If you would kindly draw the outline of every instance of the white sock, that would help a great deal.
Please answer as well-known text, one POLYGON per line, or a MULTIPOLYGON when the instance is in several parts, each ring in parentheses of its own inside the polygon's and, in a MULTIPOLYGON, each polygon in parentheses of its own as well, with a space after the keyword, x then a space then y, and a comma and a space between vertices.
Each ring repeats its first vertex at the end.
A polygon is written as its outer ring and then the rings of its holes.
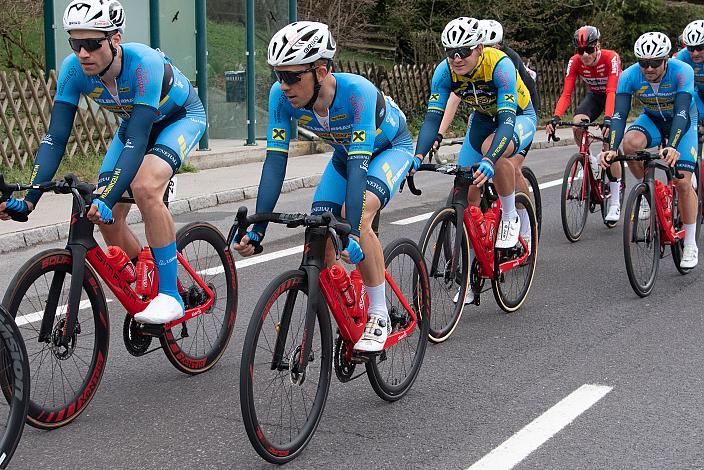
POLYGON ((620 201, 620 180, 615 182, 609 182, 610 193, 610 197, 609 206, 615 206, 619 205, 620 201))
POLYGON ((683 226, 685 233, 684 245, 696 245, 696 223, 691 224, 683 224, 683 226))
POLYGON ((516 209, 521 222, 521 226, 520 231, 521 235, 525 238, 525 237, 530 235, 530 220, 528 216, 528 212, 527 209, 516 209))
POLYGON ((388 319, 388 311, 385 296, 385 283, 383 282, 382 284, 372 287, 365 285, 365 289, 369 298, 369 315, 373 313, 377 315, 382 316, 388 319))
POLYGON ((499 195, 500 200, 502 209, 502 220, 514 220, 518 215, 516 210, 515 201, 515 191, 508 196, 503 196, 499 195))

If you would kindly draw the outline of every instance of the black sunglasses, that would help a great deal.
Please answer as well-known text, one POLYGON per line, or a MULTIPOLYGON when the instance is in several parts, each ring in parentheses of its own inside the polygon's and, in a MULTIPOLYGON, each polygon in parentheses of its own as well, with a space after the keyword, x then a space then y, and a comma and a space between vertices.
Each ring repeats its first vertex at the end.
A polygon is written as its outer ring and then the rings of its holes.
POLYGON ((71 49, 77 53, 83 48, 88 52, 93 52, 101 48, 102 44, 101 45, 102 41, 108 40, 111 36, 108 36, 100 38, 93 38, 81 39, 69 38, 69 42, 71 49))
POLYGON ((687 46, 687 50, 690 52, 691 52, 698 51, 696 52, 704 51, 704 45, 697 45, 695 46, 687 46))
POLYGON ((281 83, 285 83, 288 85, 292 85, 301 81, 301 76, 306 73, 316 70, 320 66, 314 66, 307 69, 299 71, 285 71, 273 70, 277 80, 281 83))
POLYGON ((580 56, 586 52, 587 54, 591 54, 595 52, 596 48, 595 46, 586 46, 588 47, 581 48, 577 48, 577 51, 580 56))
POLYGON ((473 53, 474 49, 475 48, 464 47, 452 48, 446 49, 447 58, 452 59, 457 58, 461 59, 465 59, 473 53))
POLYGON ((641 68, 646 69, 650 67, 654 69, 656 69, 661 66, 664 62, 665 59, 660 58, 662 59, 639 59, 638 62, 641 68))

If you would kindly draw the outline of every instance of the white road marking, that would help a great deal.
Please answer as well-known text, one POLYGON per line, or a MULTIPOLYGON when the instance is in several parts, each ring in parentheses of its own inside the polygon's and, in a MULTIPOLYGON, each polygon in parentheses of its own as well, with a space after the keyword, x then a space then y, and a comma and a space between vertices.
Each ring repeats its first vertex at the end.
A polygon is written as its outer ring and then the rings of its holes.
POLYGON ((504 442, 498 447, 468 468, 468 470, 509 470, 519 463, 535 450, 569 424, 576 418, 591 407, 612 390, 610 386, 585 384, 573 392, 504 442))
MULTIPOLYGON (((237 269, 238 269, 266 262, 283 257, 304 252, 303 251, 303 245, 294 247, 270 253, 252 258, 240 260, 235 263, 237 269)), ((203 270, 197 271, 197 274, 202 275, 215 275, 223 273, 225 269, 221 266, 210 268, 203 270)))
MULTIPOLYGON (((43 319, 44 310, 35 312, 16 318, 16 324, 19 326, 40 321, 43 319)), ((85 299, 79 303, 79 310, 90 308, 91 304, 89 299, 85 299)), ((64 304, 57 307, 57 312, 62 312, 58 314, 62 316, 68 304, 64 304)), ((113 299, 107 298, 106 301, 108 303, 113 301, 113 299)))

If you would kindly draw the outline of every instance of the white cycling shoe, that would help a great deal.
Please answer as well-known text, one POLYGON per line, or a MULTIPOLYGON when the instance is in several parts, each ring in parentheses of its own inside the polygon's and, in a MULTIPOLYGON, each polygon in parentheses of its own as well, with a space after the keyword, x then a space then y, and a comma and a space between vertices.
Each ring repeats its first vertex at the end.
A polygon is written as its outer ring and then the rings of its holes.
POLYGON ((159 293, 148 305, 146 309, 134 316, 135 321, 142 323, 153 324, 162 324, 177 320, 184 316, 184 310, 180 303, 173 297, 167 294, 159 293))
POLYGON ((518 242, 520 230, 520 218, 517 214, 515 218, 507 220, 501 219, 499 227, 495 247, 500 249, 513 248, 518 242))
POLYGON ((389 318, 374 314, 370 314, 363 333, 358 342, 354 345, 353 349, 362 352, 377 352, 382 351, 391 329, 389 318))
POLYGON ((696 245, 685 245, 683 249, 682 256, 680 263, 680 268, 685 269, 690 269, 695 267, 698 263, 698 249, 696 245))
MULTIPOLYGON (((471 288, 468 285, 466 294, 464 299, 464 303, 465 305, 470 304, 474 301, 474 294, 471 288)), ((456 303, 460 300, 459 299, 461 288, 458 288, 458 290, 453 299, 453 302, 456 303)))
POLYGON ((607 214, 604 219, 607 222, 618 222, 620 219, 620 206, 618 205, 613 205, 608 208, 608 210, 607 214))
POLYGON ((647 199, 641 197, 641 201, 639 211, 639 216, 638 216, 640 220, 646 220, 650 218, 650 208, 647 199))

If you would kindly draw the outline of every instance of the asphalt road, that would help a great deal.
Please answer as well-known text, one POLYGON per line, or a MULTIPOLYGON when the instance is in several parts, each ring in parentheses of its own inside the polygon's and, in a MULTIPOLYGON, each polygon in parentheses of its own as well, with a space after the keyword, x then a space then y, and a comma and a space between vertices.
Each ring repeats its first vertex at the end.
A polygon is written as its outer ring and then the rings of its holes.
MULTIPOLYGON (((393 405, 376 397, 365 376, 344 385, 333 379, 322 422, 305 452, 286 468, 441 468, 460 469, 469 467, 584 384, 602 385, 609 391, 517 464, 516 468, 556 469, 607 468, 704 468, 704 382, 702 378, 704 323, 701 266, 685 277, 678 274, 669 256, 662 260, 655 291, 648 299, 637 298, 628 284, 623 261, 622 224, 609 231, 598 214, 591 214, 582 240, 573 245, 564 238, 560 223, 558 185, 543 190, 543 227, 536 276, 528 299, 520 311, 509 316, 498 309, 491 293, 483 294, 481 307, 469 306, 453 336, 442 345, 429 345, 419 377, 408 395, 393 405)), ((191 377, 176 371, 160 351, 140 358, 131 357, 123 348, 121 336, 124 311, 116 301, 109 304, 112 337, 108 363, 97 393, 86 411, 71 425, 46 433, 27 426, 11 466, 15 468, 268 468, 251 447, 242 424, 239 402, 238 377, 243 338, 254 306, 265 285, 282 270, 297 267, 300 254, 238 269, 240 284, 238 313, 233 337, 219 364, 208 373, 191 377)), ((442 203, 453 179, 424 173, 415 179, 424 192, 420 199, 406 192, 396 197, 382 215, 382 244, 401 236, 418 239, 425 221, 401 226, 391 222, 432 211, 442 203)), ((571 147, 532 151, 527 161, 543 184, 560 178, 571 147)), ((197 220, 209 221, 226 233, 239 203, 176 217, 178 226, 197 220)), ((270 229, 264 244, 269 252, 301 245, 303 232, 275 226, 270 229)), ((0 283, 8 286, 17 268, 32 255, 57 243, 3 255, 0 283)), ((301 190, 283 195, 276 210, 297 212, 309 207, 313 190, 301 190)), ((532 428, 522 434, 537 435, 541 433, 532 428)))

